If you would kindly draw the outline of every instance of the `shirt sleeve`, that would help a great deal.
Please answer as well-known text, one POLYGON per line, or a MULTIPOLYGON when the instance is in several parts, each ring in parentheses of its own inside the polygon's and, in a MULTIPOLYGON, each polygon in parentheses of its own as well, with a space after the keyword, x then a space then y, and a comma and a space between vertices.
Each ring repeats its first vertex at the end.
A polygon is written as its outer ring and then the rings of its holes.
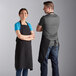
POLYGON ((44 17, 42 16, 38 24, 38 25, 43 26, 44 22, 44 17))
POLYGON ((31 32, 32 31, 33 31, 32 25, 29 23, 28 24, 31 32))
POLYGON ((19 30, 19 26, 16 22, 14 27, 15 31, 17 30, 19 30))

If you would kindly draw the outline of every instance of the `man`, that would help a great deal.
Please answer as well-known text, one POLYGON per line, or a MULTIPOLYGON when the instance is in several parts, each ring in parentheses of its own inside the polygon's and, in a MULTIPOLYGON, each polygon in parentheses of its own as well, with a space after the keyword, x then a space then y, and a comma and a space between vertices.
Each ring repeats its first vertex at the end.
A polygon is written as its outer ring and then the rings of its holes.
POLYGON ((50 59, 52 64, 52 76, 59 76, 59 73, 58 60, 59 45, 61 44, 59 44, 58 33, 59 23, 60 19, 58 15, 54 13, 54 5, 52 1, 47 1, 42 4, 44 4, 44 8, 43 9, 46 14, 47 15, 42 16, 37 26, 36 30, 37 32, 41 32, 42 30, 42 37, 40 46, 39 55, 38 61, 40 62, 41 76, 47 76, 48 69, 47 65, 48 63, 48 59, 50 59))

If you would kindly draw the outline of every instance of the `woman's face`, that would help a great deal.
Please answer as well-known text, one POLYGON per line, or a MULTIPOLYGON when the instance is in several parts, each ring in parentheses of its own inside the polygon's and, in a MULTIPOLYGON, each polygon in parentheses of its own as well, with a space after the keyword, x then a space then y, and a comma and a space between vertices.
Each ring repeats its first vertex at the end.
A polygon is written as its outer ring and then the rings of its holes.
POLYGON ((22 10, 19 15, 21 20, 25 20, 26 19, 28 15, 26 10, 22 10))

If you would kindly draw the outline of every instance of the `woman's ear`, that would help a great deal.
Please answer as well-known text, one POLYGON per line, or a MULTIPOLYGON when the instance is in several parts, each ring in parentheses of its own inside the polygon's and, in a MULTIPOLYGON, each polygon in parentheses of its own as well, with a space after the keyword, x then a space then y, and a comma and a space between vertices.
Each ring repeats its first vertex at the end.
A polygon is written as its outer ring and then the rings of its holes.
POLYGON ((18 14, 19 16, 20 18, 20 14, 18 14))
POLYGON ((28 18, 28 13, 27 16, 28 18))

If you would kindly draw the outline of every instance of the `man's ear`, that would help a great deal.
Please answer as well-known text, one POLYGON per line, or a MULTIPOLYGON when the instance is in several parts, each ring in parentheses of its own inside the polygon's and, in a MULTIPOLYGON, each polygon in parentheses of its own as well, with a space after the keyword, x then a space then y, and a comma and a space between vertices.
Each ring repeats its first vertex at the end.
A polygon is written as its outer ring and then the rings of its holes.
POLYGON ((49 8, 49 11, 51 11, 51 7, 47 7, 49 8))

